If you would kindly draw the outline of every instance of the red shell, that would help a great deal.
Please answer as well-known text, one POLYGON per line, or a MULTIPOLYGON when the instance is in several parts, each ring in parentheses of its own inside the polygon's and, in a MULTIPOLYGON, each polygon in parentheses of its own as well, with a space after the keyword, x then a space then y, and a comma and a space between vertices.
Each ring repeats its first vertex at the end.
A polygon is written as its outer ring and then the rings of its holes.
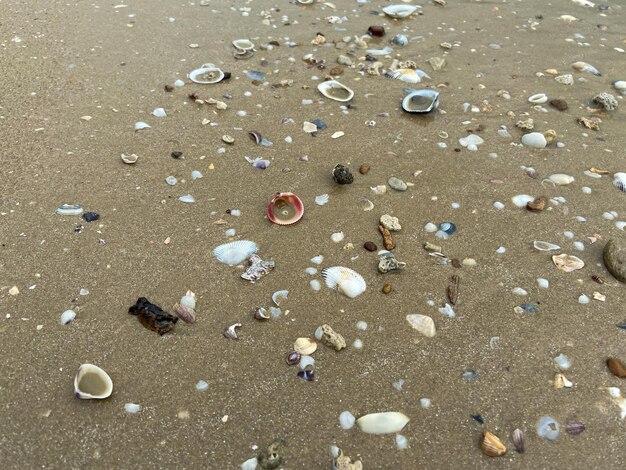
POLYGON ((278 192, 272 198, 267 208, 267 215, 269 220, 273 223, 280 225, 287 225, 294 224, 302 218, 304 211, 304 207, 300 198, 294 194, 289 192, 278 192))

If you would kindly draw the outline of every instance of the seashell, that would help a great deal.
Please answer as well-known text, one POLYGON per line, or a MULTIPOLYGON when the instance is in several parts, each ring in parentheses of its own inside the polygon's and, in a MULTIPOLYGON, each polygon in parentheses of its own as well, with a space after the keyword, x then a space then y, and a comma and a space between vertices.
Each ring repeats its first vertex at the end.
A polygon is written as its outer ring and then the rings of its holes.
POLYGON ((267 274, 275 268, 275 261, 270 259, 271 260, 264 260, 259 256, 255 254, 250 256, 248 262, 248 266, 245 272, 241 274, 240 278, 253 282, 258 280, 262 277, 267 274))
POLYGON ((585 425, 581 422, 574 420, 570 420, 566 423, 565 428, 566 432, 571 435, 577 435, 582 433, 586 429, 585 425))
POLYGON ((255 307, 253 311, 253 315, 255 319, 260 320, 265 320, 270 319, 270 313, 265 308, 261 307, 255 307))
POLYGON ((356 424, 363 432, 370 434, 385 434, 398 432, 404 428, 410 419, 402 413, 398 412, 384 412, 378 413, 368 414, 357 419, 356 424))
POLYGON ((313 357, 306 355, 302 355, 299 364, 299 368, 302 370, 314 370, 315 366, 315 360, 313 357))
POLYGON ((614 174, 613 186, 619 190, 626 193, 626 173, 620 172, 614 174))
POLYGON ((385 75, 386 77, 400 80, 406 83, 415 84, 420 83, 422 78, 418 72, 413 69, 404 68, 386 72, 385 75))
POLYGON ((134 414, 139 412, 141 409, 141 405, 133 403, 126 403, 124 406, 124 410, 128 413, 134 414))
POLYGON ((302 218, 304 211, 304 207, 300 198, 294 194, 289 192, 285 192, 283 193, 277 192, 270 201, 267 208, 267 214, 268 218, 272 223, 280 225, 287 225, 294 224, 302 218))
POLYGON ((393 18, 399 19, 407 17, 414 13, 417 9, 417 6, 411 5, 405 5, 397 4, 395 5, 390 5, 382 8, 382 11, 387 15, 393 18))
POLYGON ((511 439, 517 452, 521 454, 525 452, 524 440, 524 436, 522 431, 518 428, 513 431, 511 435, 511 439))
POLYGON ((579 19, 573 16, 568 14, 563 14, 565 15, 562 15, 558 18, 560 19, 566 23, 571 23, 575 21, 579 21, 579 19))
POLYGON ((107 398, 112 394, 113 388, 113 384, 111 379, 107 373, 102 369, 92 364, 82 364, 77 371, 74 381, 74 388, 76 397, 83 399, 103 399, 107 398))
POLYGON ((324 257, 322 255, 318 255, 310 259, 311 262, 315 264, 320 265, 323 261, 324 257))
POLYGON ((134 128, 135 131, 151 128, 151 126, 145 122, 141 121, 135 123, 134 128))
POLYGON ((276 306, 280 306, 280 304, 284 301, 288 300, 288 296, 289 292, 288 290, 281 290, 274 292, 272 295, 272 300, 276 306))
POLYGON ((474 146, 478 146, 484 143, 484 139, 483 139, 479 136, 475 134, 471 134, 466 137, 462 138, 458 141, 460 145, 466 148, 472 145, 474 146))
POLYGON ((316 2, 318 0, 296 0, 298 4, 305 5, 310 5, 316 2))
POLYGON ((301 354, 295 351, 291 351, 287 356, 286 361, 288 365, 294 365, 300 362, 301 358, 301 354))
POLYGON ((390 54, 394 51, 391 47, 387 46, 385 48, 381 49, 367 49, 366 52, 367 54, 375 56, 382 55, 386 55, 390 54))
POLYGON ((333 446, 333 455, 332 470, 363 470, 363 465, 361 461, 357 460, 353 462, 351 458, 344 454, 342 450, 333 446))
POLYGON ((184 306, 188 308, 195 309, 196 307, 196 298, 195 293, 189 290, 188 290, 184 296, 182 296, 179 303, 184 306))
POLYGON ((310 355, 314 353, 317 349, 317 344, 315 340, 305 337, 301 337, 296 339, 295 343, 293 348, 295 352, 299 353, 301 355, 310 355))
POLYGON ((227 327, 224 332, 223 335, 228 339, 239 340, 238 335, 236 330, 242 326, 242 324, 240 323, 236 323, 227 327))
POLYGON ((361 210, 366 211, 370 211, 374 208, 374 204, 365 196, 362 197, 358 199, 358 206, 361 210))
POLYGON ((612 83, 613 87, 617 90, 622 94, 626 94, 626 81, 622 80, 619 80, 612 83))
POLYGON ((435 324, 431 317, 425 315, 417 314, 410 314, 405 317, 410 326, 422 334, 427 337, 434 337, 436 333, 435 324))
POLYGON ((329 195, 327 194, 323 194, 315 197, 315 202, 317 205, 322 206, 328 203, 329 199, 329 195))
POLYGON ((254 48, 254 44, 248 39, 239 39, 232 41, 232 45, 237 49, 241 51, 246 51, 251 50, 254 48))
POLYGON ((497 436, 490 432, 486 431, 483 435, 481 443, 481 448, 483 452, 487 455, 491 457, 495 457, 504 455, 507 451, 507 449, 497 436))
POLYGON ((354 96, 354 92, 349 88, 339 82, 335 80, 329 80, 321 83, 317 86, 318 90, 326 97, 333 100, 341 102, 347 102, 351 100, 354 96))
POLYGON ((530 132, 532 133, 524 134, 521 139, 521 142, 524 146, 534 148, 541 149, 546 147, 547 141, 545 137, 542 133, 536 132, 530 132))
POLYGON ((254 242, 246 240, 240 240, 220 245, 213 250, 213 254, 219 262, 233 266, 238 264, 249 258, 253 254, 257 252, 257 246, 254 242))
POLYGON ((352 183, 354 179, 351 173, 348 168, 338 163, 333 169, 332 174, 333 180, 338 184, 343 185, 352 183))
POLYGON ((397 270, 402 270, 406 267, 406 263, 401 261, 397 260, 392 252, 386 250, 382 250, 378 252, 379 260, 378 269, 382 274, 397 270))
POLYGON ((195 202, 195 198, 192 195, 188 194, 186 195, 184 195, 178 198, 179 200, 180 201, 186 203, 193 203, 195 202))
POLYGON ((569 358, 563 354, 562 353, 558 355, 560 356, 555 357, 554 360, 555 364, 562 370, 568 370, 571 366, 571 362, 569 358))
POLYGON ((601 76, 602 74, 593 66, 587 63, 580 61, 572 64, 572 66, 575 70, 583 72, 587 72, 597 76, 601 76))
POLYGON ((402 47, 406 46, 409 42, 409 40, 407 36, 403 34, 397 34, 392 38, 390 42, 395 45, 401 47, 402 47))
POLYGON ((80 205, 76 204, 75 205, 69 204, 63 204, 63 205, 56 209, 56 213, 60 215, 66 216, 67 215, 80 215, 83 213, 83 209, 80 205))
POLYGON ((355 298, 366 290, 366 285, 365 281, 361 275, 351 269, 340 266, 324 268, 321 272, 327 286, 332 289, 337 289, 349 298, 355 298))
POLYGON ((246 161, 251 164, 254 168, 261 169, 265 169, 269 167, 271 163, 270 160, 264 159, 260 157, 253 158, 246 156, 244 157, 246 161))
POLYGON ((552 383, 554 389, 571 388, 574 384, 566 378, 563 374, 557 373, 552 383))
POLYGON ((182 320, 187 323, 194 323, 196 319, 195 312, 194 308, 184 305, 180 303, 176 303, 173 307, 174 313, 182 320))
POLYGON ((338 243, 342 241, 344 238, 344 233, 342 232, 335 232, 337 233, 333 233, 330 238, 334 243, 338 243))
POLYGON ((548 96, 544 93, 539 93, 531 96, 528 99, 529 102, 535 104, 543 104, 547 102, 548 100, 548 96))
POLYGON ((263 139, 261 134, 258 132, 253 130, 248 132, 248 135, 252 141, 254 141, 258 146, 262 141, 263 139))
POLYGON ((580 259, 574 256, 565 254, 555 255, 551 258, 556 267, 565 272, 570 272, 584 268, 585 263, 580 259))
POLYGON ((404 111, 411 113, 428 113, 438 108, 439 104, 439 93, 435 91, 427 89, 416 90, 406 96, 405 97, 402 102, 402 107, 404 111))
POLYGON ((564 174, 553 174, 548 177, 545 181, 547 180, 553 183, 557 186, 569 185, 571 183, 575 180, 573 176, 568 175, 564 174))
POLYGON ((559 424, 554 419, 549 416, 544 416, 539 419, 536 429, 539 436, 546 439, 550 441, 554 441, 558 438, 560 429, 559 424))
POLYGON ((254 50, 250 50, 244 51, 239 49, 235 49, 233 53, 233 57, 237 60, 245 60, 250 58, 254 56, 254 50))
POLYGON ((347 430, 351 429, 354 425, 356 421, 356 418, 348 411, 343 411, 339 416, 339 422, 342 429, 347 430))
POLYGON ((128 155, 122 154, 121 155, 121 160, 126 164, 135 164, 138 160, 139 157, 135 154, 128 155))
POLYGON ((520 194, 515 196, 511 198, 511 200, 515 206, 519 208, 526 208, 528 203, 534 201, 535 197, 528 195, 524 194, 520 194))
POLYGON ((76 316, 76 312, 70 309, 63 312, 60 317, 59 322, 62 326, 68 324, 74 320, 76 316))
POLYGON ((561 247, 558 245, 543 241, 537 241, 537 240, 533 242, 533 244, 534 248, 540 251, 550 251, 559 250, 561 247))
POLYGON ((439 225, 439 229, 450 235, 454 234, 456 231, 456 226, 454 223, 448 222, 444 222, 439 225))
POLYGON ((224 72, 213 64, 204 64, 199 68, 192 71, 188 74, 188 77, 192 82, 200 84, 214 84, 219 82, 223 80, 225 76, 224 72))
POLYGON ((166 117, 167 115, 164 109, 165 108, 160 107, 154 109, 151 114, 156 117, 166 117))

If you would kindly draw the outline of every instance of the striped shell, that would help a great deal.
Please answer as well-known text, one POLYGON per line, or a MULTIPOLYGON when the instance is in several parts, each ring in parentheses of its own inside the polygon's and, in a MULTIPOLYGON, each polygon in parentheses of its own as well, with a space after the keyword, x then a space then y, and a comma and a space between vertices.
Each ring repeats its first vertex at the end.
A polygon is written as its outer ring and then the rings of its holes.
POLYGON ((213 250, 213 254, 219 262, 233 266, 238 264, 249 258, 251 255, 256 253, 258 248, 254 242, 246 240, 240 240, 220 245, 213 250))
POLYGON ((348 268, 339 266, 324 268, 321 273, 327 286, 332 289, 337 289, 349 298, 355 298, 366 290, 366 283, 362 276, 356 272, 348 268))
POLYGON ((623 192, 626 192, 626 173, 620 172, 614 174, 614 178, 613 183, 614 187, 623 192))
POLYGON ((187 323, 194 323, 196 320, 195 314, 195 310, 189 306, 183 305, 177 302, 173 307, 174 313, 182 320, 187 323))

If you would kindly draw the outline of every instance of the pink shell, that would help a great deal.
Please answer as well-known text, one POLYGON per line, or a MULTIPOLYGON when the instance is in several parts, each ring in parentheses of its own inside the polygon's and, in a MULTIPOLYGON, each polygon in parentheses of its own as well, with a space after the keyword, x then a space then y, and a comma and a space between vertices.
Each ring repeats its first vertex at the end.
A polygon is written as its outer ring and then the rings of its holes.
POLYGON ((267 208, 267 215, 269 220, 273 223, 280 225, 287 225, 294 224, 302 218, 304 211, 304 207, 300 198, 294 194, 289 192, 282 193, 276 193, 271 200, 267 208))

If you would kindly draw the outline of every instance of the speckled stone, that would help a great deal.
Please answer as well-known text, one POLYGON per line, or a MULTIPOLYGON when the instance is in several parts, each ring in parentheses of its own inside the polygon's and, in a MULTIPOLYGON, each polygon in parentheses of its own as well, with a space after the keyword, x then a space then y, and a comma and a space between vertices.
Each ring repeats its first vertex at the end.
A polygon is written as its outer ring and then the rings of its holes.
POLYGON ((406 183, 398 178, 393 176, 388 179, 388 183, 390 187, 398 191, 406 191, 408 187, 406 183))
POLYGON ((604 247, 603 256, 604 264, 608 271, 619 281, 626 283, 626 240, 610 239, 604 247))

